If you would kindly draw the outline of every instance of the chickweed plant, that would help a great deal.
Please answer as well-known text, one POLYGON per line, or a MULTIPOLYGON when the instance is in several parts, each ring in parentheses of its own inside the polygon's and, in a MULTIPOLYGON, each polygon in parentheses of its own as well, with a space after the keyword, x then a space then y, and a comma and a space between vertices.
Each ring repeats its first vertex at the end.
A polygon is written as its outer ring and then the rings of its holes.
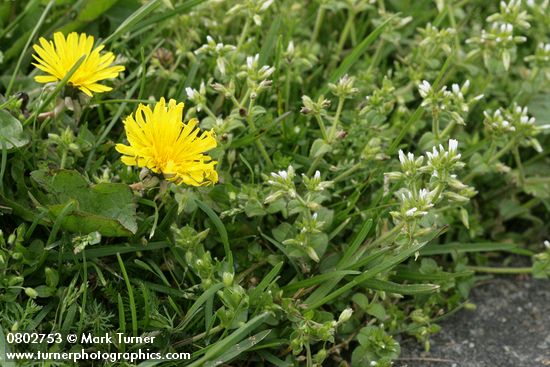
POLYGON ((495 274, 529 274, 537 278, 550 277, 550 137, 550 9, 549 0, 465 1, 287 0, 117 0, 48 1, 1 1, 0 11, 0 364, 7 366, 70 365, 119 366, 389 366, 401 355, 400 341, 414 337, 429 351, 431 336, 440 330, 440 319, 462 308, 474 308, 467 296, 477 281, 495 274), (188 361, 163 359, 80 361, 9 360, 6 352, 66 352, 79 350, 123 353, 146 349, 157 353, 189 352, 188 361), (155 337, 153 343, 10 343, 8 336, 18 332, 155 337))

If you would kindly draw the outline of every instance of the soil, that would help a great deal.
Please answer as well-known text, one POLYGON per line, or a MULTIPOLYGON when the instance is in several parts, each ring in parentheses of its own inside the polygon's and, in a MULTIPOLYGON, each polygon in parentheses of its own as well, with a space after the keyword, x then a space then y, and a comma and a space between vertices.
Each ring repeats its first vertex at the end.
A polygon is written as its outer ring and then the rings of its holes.
POLYGON ((395 367, 539 367, 550 366, 550 280, 498 278, 479 286, 472 290, 470 301, 477 305, 477 309, 473 311, 461 310, 440 323, 442 331, 431 338, 431 351, 425 354, 420 344, 413 340, 402 341, 402 352, 399 361, 394 364, 395 367))

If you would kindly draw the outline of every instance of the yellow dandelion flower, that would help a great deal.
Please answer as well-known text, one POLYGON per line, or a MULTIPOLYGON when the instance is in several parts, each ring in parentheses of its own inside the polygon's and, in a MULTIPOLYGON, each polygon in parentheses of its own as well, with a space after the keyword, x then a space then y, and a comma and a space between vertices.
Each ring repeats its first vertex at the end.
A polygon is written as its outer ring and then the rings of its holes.
POLYGON ((185 124, 182 120, 184 104, 171 99, 167 106, 163 97, 153 108, 140 104, 135 114, 127 117, 124 121, 125 129, 129 145, 117 144, 115 149, 122 154, 121 161, 130 166, 146 167, 156 173, 162 173, 165 178, 178 184, 184 183, 188 185, 197 186, 209 185, 218 182, 218 176, 214 166, 218 163, 203 153, 216 147, 217 143, 212 131, 206 131, 199 135, 200 130, 197 126, 198 122, 195 118, 185 124))
POLYGON ((40 45, 34 45, 33 47, 36 53, 33 57, 38 62, 32 64, 49 75, 36 76, 35 80, 40 83, 44 83, 55 82, 63 79, 79 59, 86 55, 86 58, 70 78, 68 82, 71 85, 78 88, 87 95, 92 96, 92 92, 100 93, 112 90, 112 88, 98 83, 99 81, 117 77, 120 72, 124 71, 124 66, 111 66, 115 59, 114 53, 110 52, 101 53, 104 47, 104 44, 94 48, 94 37, 83 33, 79 35, 74 32, 70 33, 67 38, 60 32, 54 33, 54 42, 41 38, 39 40, 40 45))

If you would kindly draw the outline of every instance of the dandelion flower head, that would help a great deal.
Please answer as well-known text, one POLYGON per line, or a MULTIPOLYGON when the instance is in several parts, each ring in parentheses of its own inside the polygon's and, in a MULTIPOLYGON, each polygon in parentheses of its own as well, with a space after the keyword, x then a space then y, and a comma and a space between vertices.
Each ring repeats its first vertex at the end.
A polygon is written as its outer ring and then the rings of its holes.
POLYGON ((99 93, 110 91, 112 88, 98 83, 106 79, 116 78, 120 72, 124 71, 124 66, 114 65, 115 55, 111 52, 101 52, 105 45, 100 45, 94 48, 94 37, 83 33, 79 35, 75 32, 70 33, 66 38, 61 32, 55 32, 53 42, 40 37, 39 43, 33 46, 36 54, 32 55, 37 62, 32 64, 49 75, 35 76, 36 81, 40 83, 48 83, 62 80, 77 62, 85 55, 84 60, 68 81, 69 85, 76 87, 89 96, 92 96, 92 92, 99 93))
POLYGON ((186 123, 182 122, 183 104, 170 99, 167 105, 162 97, 152 110, 149 106, 140 105, 134 115, 129 116, 123 121, 129 145, 117 144, 115 149, 122 154, 121 161, 129 166, 146 167, 156 173, 162 173, 165 178, 178 184, 182 183, 193 186, 203 186, 218 182, 218 176, 214 166, 218 163, 203 153, 216 147, 217 143, 212 130, 200 133, 197 119, 192 119, 186 123))

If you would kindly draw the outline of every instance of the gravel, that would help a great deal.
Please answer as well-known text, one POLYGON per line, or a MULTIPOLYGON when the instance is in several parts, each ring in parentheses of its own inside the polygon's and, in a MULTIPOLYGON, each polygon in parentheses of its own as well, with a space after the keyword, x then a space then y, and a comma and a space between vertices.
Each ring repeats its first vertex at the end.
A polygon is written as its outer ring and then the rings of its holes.
POLYGON ((472 289, 470 301, 476 304, 477 309, 473 311, 462 310, 440 323, 443 330, 431 338, 431 349, 429 353, 424 352, 421 345, 413 340, 402 341, 402 351, 400 360, 393 365, 397 367, 539 367, 550 366, 550 280, 498 278, 472 289))

